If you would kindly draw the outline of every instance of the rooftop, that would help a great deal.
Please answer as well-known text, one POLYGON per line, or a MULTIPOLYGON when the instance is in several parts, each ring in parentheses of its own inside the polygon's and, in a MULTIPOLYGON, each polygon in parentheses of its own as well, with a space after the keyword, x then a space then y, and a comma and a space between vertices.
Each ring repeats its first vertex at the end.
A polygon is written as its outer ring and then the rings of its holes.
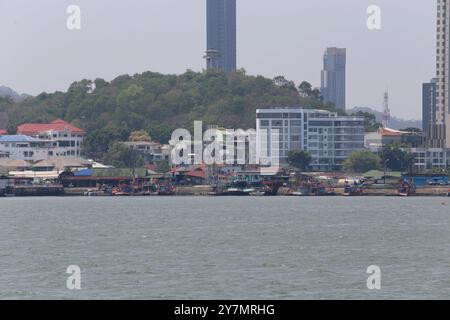
POLYGON ((27 123, 20 125, 17 129, 17 133, 20 134, 32 135, 42 132, 54 130, 55 131, 69 131, 73 133, 83 134, 86 132, 63 120, 59 119, 47 124, 39 124, 27 123))
POLYGON ((25 135, 1 135, 0 138, 0 143, 9 142, 13 142, 17 143, 24 142, 48 142, 48 140, 43 140, 35 138, 25 135))

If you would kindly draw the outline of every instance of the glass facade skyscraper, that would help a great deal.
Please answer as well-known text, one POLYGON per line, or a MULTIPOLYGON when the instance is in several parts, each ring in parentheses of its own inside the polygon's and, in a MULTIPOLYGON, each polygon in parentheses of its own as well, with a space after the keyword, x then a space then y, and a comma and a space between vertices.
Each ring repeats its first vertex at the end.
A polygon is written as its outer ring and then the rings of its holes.
POLYGON ((226 72, 236 71, 236 0, 207 0, 207 49, 206 53, 207 67, 208 69, 212 68, 224 70, 226 72))
POLYGON ((342 48, 328 48, 324 55, 324 66, 321 79, 322 81, 321 86, 321 90, 324 101, 334 103, 337 108, 345 110, 346 106, 346 49, 342 48))

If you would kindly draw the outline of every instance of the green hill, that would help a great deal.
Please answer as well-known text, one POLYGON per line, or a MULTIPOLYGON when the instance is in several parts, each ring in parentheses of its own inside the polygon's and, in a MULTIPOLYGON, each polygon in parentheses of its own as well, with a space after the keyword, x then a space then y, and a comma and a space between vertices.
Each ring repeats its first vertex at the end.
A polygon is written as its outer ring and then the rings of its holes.
POLYGON ((296 88, 294 83, 283 78, 268 79, 261 76, 247 76, 243 70, 228 74, 216 71, 208 71, 199 73, 188 71, 180 75, 166 75, 150 72, 146 72, 132 76, 122 75, 109 82, 102 79, 78 81, 72 84, 67 92, 43 93, 35 97, 31 97, 19 102, 14 102, 7 98, 0 98, 0 112, 6 112, 8 119, 8 131, 13 132, 18 125, 25 122, 48 122, 60 117, 88 131, 85 143, 85 154, 90 157, 101 160, 113 142, 127 139, 131 132, 142 129, 150 133, 152 139, 166 144, 175 128, 192 128, 194 120, 202 120, 205 125, 214 124, 229 128, 241 128, 246 129, 255 127, 255 109, 260 108, 267 108, 275 106, 291 106, 318 107, 332 109, 330 105, 324 106, 317 97, 296 88))

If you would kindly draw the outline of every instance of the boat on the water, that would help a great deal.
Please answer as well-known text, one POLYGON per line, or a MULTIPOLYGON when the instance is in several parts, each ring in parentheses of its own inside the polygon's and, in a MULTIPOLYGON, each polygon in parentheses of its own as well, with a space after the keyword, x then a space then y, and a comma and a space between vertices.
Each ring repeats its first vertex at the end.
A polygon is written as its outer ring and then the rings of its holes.
POLYGON ((251 187, 246 181, 235 181, 228 184, 223 187, 215 187, 213 192, 209 193, 209 195, 222 196, 249 196, 256 191, 256 189, 251 187))
POLYGON ((400 182, 400 186, 398 192, 398 196, 405 197, 415 196, 416 194, 416 187, 413 181, 401 180, 400 182))
POLYGON ((363 185, 359 184, 357 184, 351 185, 347 183, 344 188, 344 196, 360 196, 364 195, 364 190, 363 185))

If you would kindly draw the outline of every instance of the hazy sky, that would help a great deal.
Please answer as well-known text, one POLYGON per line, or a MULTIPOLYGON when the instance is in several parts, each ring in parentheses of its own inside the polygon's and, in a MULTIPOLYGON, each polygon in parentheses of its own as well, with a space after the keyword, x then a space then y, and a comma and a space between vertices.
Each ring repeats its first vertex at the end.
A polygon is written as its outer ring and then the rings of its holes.
MULTIPOLYGON (((389 88, 392 114, 410 119, 421 117, 421 83, 435 76, 435 27, 436 1, 424 0, 238 0, 238 67, 246 69, 249 74, 271 77, 282 75, 297 82, 306 80, 319 87, 323 52, 327 46, 347 47, 347 106, 369 106, 381 110, 384 89, 389 88), (379 5, 382 10, 382 31, 369 31, 366 26, 368 5, 379 5)), ((133 74, 149 70, 164 73, 181 73, 188 69, 199 71, 204 67, 203 55, 206 47, 206 0, 0 0, 0 85, 9 86, 21 93, 37 94, 44 91, 66 90, 74 80, 100 77, 109 80, 123 73, 133 74), (82 30, 70 32, 66 27, 67 7, 73 4, 80 6, 82 13, 82 30)))

